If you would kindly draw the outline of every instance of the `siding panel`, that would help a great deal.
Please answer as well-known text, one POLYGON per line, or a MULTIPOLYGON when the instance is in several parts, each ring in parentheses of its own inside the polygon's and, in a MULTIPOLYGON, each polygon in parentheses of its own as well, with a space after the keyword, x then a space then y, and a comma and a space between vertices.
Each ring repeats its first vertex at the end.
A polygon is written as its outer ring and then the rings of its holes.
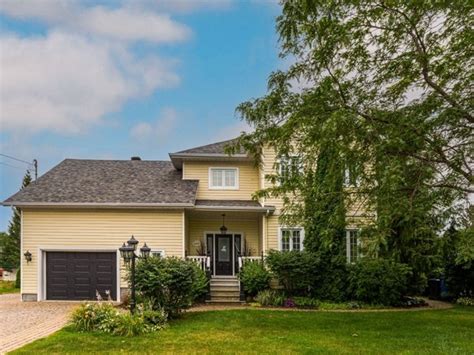
POLYGON ((259 172, 252 162, 201 162, 189 161, 183 163, 183 179, 192 179, 199 180, 199 183, 197 193, 197 199, 209 199, 248 200, 252 199, 252 194, 259 189, 259 172), (209 167, 234 167, 239 168, 239 190, 225 190, 209 189, 209 167))
MULTIPOLYGON (((144 210, 128 211, 109 211, 99 210, 95 211, 71 210, 23 210, 23 251, 29 250, 32 254, 32 261, 28 265, 22 257, 23 283, 23 293, 37 293, 38 263, 38 250, 43 247, 58 248, 108 249, 115 250, 119 248, 123 242, 129 239, 132 234, 140 241, 140 247, 144 241, 153 249, 164 249, 167 256, 182 256, 183 244, 183 211, 148 211, 144 210)), ((121 287, 127 287, 123 278, 125 274, 123 264, 121 273, 121 287)))

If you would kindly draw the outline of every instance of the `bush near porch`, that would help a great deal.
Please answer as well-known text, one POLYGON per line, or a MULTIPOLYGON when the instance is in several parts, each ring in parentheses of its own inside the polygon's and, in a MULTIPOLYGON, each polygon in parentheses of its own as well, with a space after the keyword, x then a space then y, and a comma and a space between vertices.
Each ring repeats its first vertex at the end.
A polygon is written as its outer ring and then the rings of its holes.
POLYGON ((142 302, 148 302, 153 310, 163 310, 167 313, 169 318, 175 318, 179 316, 183 310, 190 307, 195 301, 200 299, 206 294, 207 290, 208 280, 206 275, 194 261, 173 257, 162 258, 160 257, 151 257, 137 262, 135 278, 137 294, 142 298, 142 302))
POLYGON ((364 304, 386 306, 418 306, 422 304, 416 300, 406 298, 411 270, 408 266, 388 260, 363 258, 353 264, 348 264, 343 260, 333 261, 329 264, 326 259, 316 253, 295 251, 286 252, 270 251, 266 261, 266 267, 279 282, 283 289, 279 291, 269 291, 268 283, 259 282, 267 271, 260 265, 257 273, 257 266, 251 266, 247 271, 245 266, 240 276, 245 290, 259 290, 255 300, 263 305, 311 308, 317 308, 316 306, 321 300, 342 303, 354 301, 358 304, 364 304))

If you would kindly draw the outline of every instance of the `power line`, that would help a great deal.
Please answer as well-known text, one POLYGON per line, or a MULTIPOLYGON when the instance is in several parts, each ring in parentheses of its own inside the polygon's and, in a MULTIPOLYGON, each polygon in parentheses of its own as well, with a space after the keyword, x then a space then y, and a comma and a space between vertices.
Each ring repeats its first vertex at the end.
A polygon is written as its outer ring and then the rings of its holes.
POLYGON ((26 169, 22 167, 21 167, 8 164, 9 163, 0 162, 0 164, 13 168, 24 170, 26 169))
POLYGON ((10 159, 30 165, 35 165, 32 163, 27 161, 11 156, 1 153, 0 152, 0 156, 3 156, 10 159))

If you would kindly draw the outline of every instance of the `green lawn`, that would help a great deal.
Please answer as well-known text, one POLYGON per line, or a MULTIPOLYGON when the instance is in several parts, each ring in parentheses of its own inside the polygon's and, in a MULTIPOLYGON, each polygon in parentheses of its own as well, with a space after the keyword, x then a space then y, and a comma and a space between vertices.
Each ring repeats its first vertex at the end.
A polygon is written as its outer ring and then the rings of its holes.
POLYGON ((66 328, 47 338, 35 342, 20 349, 14 353, 115 353, 119 352, 138 353, 235 353, 239 352, 268 353, 382 353, 426 354, 441 353, 473 354, 474 350, 474 310, 462 306, 447 310, 403 312, 351 313, 323 312, 294 312, 290 311, 250 310, 217 311, 187 314, 182 319, 172 322, 168 328, 161 332, 135 338, 124 338, 100 334, 75 333, 71 328, 66 328))
POLYGON ((15 293, 19 292, 19 288, 15 288, 15 282, 9 281, 0 281, 0 294, 13 293, 15 293))

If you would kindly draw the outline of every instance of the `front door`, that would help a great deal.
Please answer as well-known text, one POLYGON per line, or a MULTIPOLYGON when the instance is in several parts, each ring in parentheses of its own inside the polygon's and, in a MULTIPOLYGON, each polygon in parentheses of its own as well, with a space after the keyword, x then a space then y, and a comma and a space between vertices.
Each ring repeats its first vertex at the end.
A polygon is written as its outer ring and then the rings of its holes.
POLYGON ((233 250, 232 235, 228 235, 216 234, 215 239, 215 273, 217 275, 233 275, 233 250))

